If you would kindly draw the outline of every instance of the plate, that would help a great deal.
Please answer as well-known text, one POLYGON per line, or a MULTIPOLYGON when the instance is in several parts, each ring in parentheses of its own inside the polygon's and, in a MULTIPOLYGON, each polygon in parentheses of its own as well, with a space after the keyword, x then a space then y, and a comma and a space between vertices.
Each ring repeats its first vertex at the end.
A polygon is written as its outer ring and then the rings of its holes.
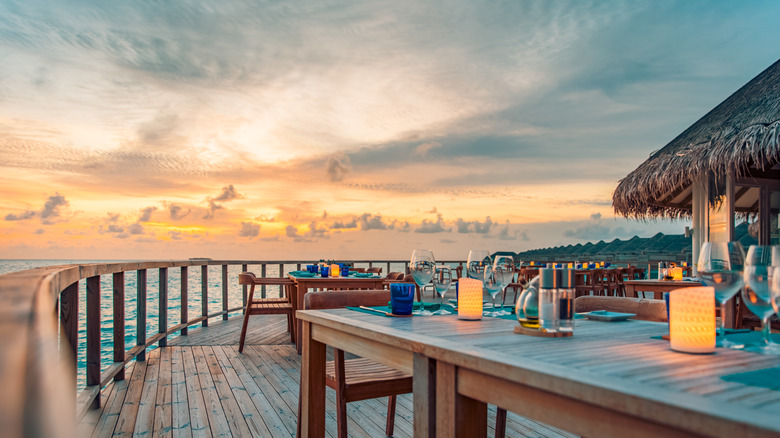
POLYGON ((621 321, 627 320, 636 316, 636 314, 630 313, 626 313, 612 312, 604 310, 593 311, 579 314, 585 317, 585 318, 597 321, 604 321, 608 322, 621 321))

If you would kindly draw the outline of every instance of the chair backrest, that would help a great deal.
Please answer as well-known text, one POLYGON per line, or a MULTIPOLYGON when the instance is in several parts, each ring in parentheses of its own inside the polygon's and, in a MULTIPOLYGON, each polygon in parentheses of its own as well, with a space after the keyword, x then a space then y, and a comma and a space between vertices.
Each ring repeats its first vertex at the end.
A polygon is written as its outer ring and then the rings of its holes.
POLYGON ((242 285, 251 285, 255 283, 256 279, 256 277, 254 273, 250 272, 244 272, 240 273, 238 278, 239 280, 239 284, 242 285))
POLYGON ((380 267, 370 267, 366 269, 366 272, 371 273, 381 274, 382 270, 382 268, 380 267))
POLYGON ((390 300, 390 290, 386 289, 380 290, 350 290, 309 292, 304 297, 304 309, 328 309, 349 307, 370 306, 379 306, 386 305, 390 300))
POLYGON ((403 280, 405 274, 401 272, 389 272, 386 278, 388 280, 399 281, 403 280))
POLYGON ((600 296, 582 296, 575 299, 575 312, 587 312, 597 310, 604 310, 625 313, 633 313, 637 315, 634 319, 663 322, 667 321, 666 305, 664 300, 659 300, 639 298, 600 296))

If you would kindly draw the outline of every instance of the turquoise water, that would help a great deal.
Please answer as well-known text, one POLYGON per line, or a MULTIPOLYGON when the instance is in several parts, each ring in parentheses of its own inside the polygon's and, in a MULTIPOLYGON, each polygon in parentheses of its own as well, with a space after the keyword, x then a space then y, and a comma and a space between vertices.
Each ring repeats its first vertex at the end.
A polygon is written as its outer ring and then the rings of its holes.
MULTIPOLYGON (((103 371, 113 363, 113 282, 112 275, 103 275, 101 279, 101 367, 103 371)), ((125 277, 125 349, 129 350, 136 345, 137 323, 137 271, 127 271, 125 277)), ((159 332, 159 269, 148 269, 147 274, 147 310, 146 333, 147 338, 159 332)), ((86 339, 86 280, 81 280, 79 286, 79 326, 78 331, 79 341, 77 362, 78 366, 77 387, 79 391, 85 387, 86 339)), ((12 272, 40 267, 68 264, 107 263, 120 262, 124 260, 0 260, 0 275, 12 272)), ((181 322, 181 268, 168 268, 168 301, 167 306, 168 328, 181 322)), ((188 268, 188 319, 193 319, 202 315, 201 266, 193 266, 188 268)), ((222 267, 218 265, 208 266, 208 314, 222 311, 222 267)), ((228 266, 228 308, 238 307, 242 305, 242 289, 237 280, 238 274, 243 270, 241 265, 228 266)), ((266 268, 266 277, 279 277, 279 264, 268 264, 266 268)), ((269 297, 279 296, 279 289, 275 286, 267 286, 267 293, 269 297)), ((260 275, 261 269, 259 265, 249 265, 248 270, 260 275)), ((284 265, 284 272, 297 269, 297 264, 284 265)), ((392 270, 403 270, 403 264, 393 265, 392 270)), ((175 333, 169 339, 179 336, 175 333)), ((200 327, 200 323, 190 328, 200 327)), ((240 311, 230 315, 239 315, 240 311)))

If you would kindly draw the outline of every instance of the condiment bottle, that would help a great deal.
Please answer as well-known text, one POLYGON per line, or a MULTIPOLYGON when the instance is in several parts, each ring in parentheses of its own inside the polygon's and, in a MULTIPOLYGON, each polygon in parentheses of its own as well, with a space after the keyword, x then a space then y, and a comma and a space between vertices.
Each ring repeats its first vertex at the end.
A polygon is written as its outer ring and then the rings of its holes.
POLYGON ((539 327, 541 331, 552 333, 558 331, 558 305, 556 293, 557 286, 556 269, 545 268, 540 270, 539 297, 539 327))
POLYGON ((563 332, 574 332, 574 315, 575 281, 574 270, 564 269, 557 272, 558 276, 558 289, 556 290, 558 305, 558 313, 559 317, 558 324, 558 331, 563 332))

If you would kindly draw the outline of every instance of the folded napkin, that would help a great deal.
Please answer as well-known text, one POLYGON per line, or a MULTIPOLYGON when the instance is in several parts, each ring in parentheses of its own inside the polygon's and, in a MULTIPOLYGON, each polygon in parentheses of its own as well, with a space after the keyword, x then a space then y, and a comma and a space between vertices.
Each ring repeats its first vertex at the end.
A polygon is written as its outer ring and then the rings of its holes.
POLYGON ((294 276, 297 277, 315 277, 317 274, 305 271, 290 271, 289 274, 294 276))
MULTIPOLYGON (((355 278, 356 277, 365 278, 369 278, 374 277, 374 274, 372 273, 361 273, 357 272, 359 273, 354 273, 355 278)), ((352 274, 349 275, 352 276, 352 274)))

